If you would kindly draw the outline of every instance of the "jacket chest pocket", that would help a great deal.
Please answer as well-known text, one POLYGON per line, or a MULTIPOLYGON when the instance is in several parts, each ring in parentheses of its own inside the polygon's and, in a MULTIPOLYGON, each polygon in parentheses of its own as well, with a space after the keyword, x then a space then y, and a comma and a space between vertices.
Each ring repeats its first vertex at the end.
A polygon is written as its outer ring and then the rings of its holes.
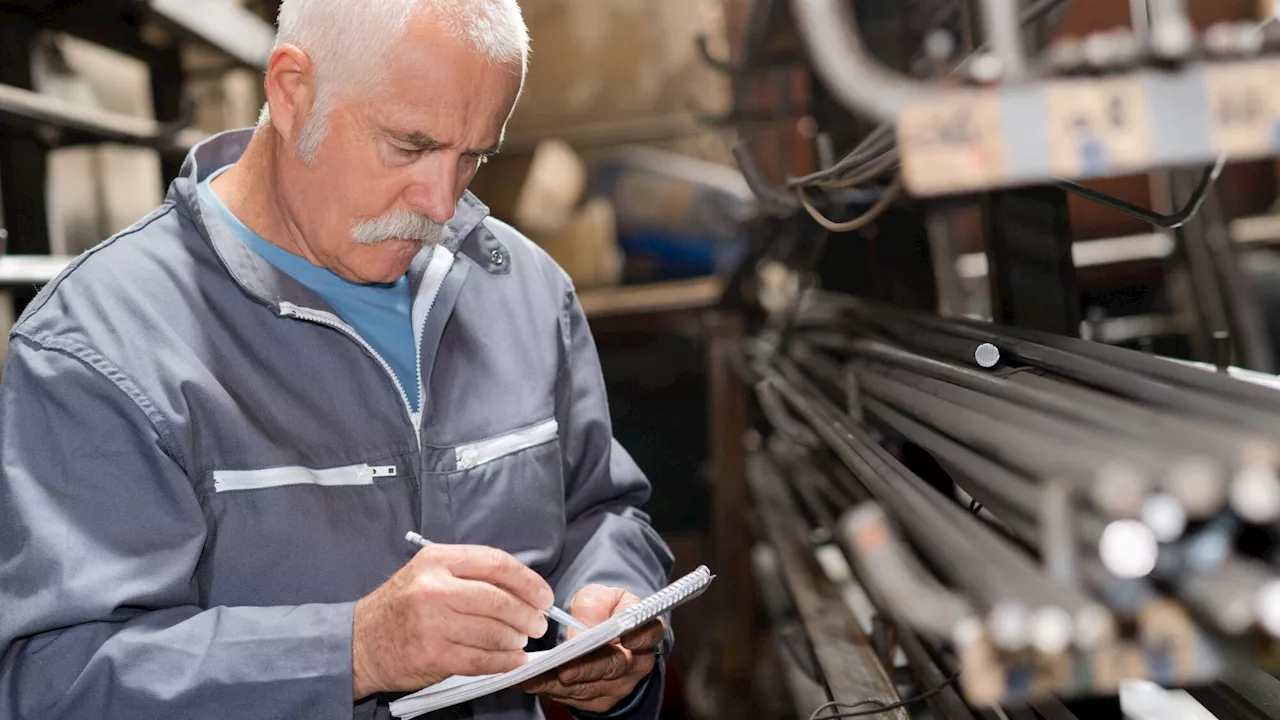
POLYGON ((412 556, 412 549, 403 539, 405 532, 418 527, 419 494, 411 455, 393 455, 357 464, 313 467, 295 466, 213 471, 213 493, 209 500, 214 523, 202 580, 211 603, 233 605, 273 605, 352 601, 376 587, 412 556))
POLYGON ((506 551, 536 570, 547 573, 556 564, 564 541, 565 527, 564 484, 557 422, 551 419, 490 438, 449 448, 434 448, 426 460, 433 470, 429 481, 443 484, 448 499, 449 513, 457 543, 493 546, 506 551))

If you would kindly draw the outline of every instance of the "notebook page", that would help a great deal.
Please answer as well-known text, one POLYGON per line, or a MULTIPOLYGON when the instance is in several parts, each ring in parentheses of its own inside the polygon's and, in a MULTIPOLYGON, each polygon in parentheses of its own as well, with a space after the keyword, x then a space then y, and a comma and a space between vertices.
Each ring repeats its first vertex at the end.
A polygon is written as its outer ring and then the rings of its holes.
POLYGON ((403 720, 519 685, 544 673, 587 654, 704 592, 714 577, 707 568, 703 566, 601 624, 572 638, 551 650, 528 654, 526 663, 516 670, 496 675, 452 678, 395 701, 391 705, 392 714, 403 720))

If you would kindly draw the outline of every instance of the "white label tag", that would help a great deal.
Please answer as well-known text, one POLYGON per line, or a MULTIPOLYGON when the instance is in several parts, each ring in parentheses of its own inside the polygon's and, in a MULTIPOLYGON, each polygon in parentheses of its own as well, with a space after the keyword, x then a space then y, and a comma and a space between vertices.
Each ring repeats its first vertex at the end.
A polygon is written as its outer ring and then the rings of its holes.
POLYGON ((998 94, 988 91, 953 91, 916 101, 906 107, 897 124, 897 130, 904 183, 911 193, 922 197, 999 186, 1008 173, 1004 153, 1001 117, 1002 108, 998 94))
POLYGON ((1049 84, 1044 91, 1053 171, 1061 177, 1074 178, 1103 176, 1144 169, 1150 158, 1150 136, 1149 111, 1146 93, 1141 81, 1135 78, 1060 81, 1049 84))
POLYGON ((1280 86, 1280 64, 1272 59, 1254 62, 1226 64, 1209 67, 1206 73, 1206 85, 1213 121, 1215 151, 1234 157, 1249 157, 1269 154, 1280 145, 1280 102, 1276 96, 1276 88, 1280 86))

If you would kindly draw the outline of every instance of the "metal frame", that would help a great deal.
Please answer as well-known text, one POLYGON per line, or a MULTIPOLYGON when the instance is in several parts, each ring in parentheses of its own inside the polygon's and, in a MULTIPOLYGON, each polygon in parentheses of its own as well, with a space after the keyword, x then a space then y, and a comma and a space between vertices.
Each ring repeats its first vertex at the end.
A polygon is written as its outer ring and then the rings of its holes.
POLYGON ((988 261, 992 316, 1000 324, 1024 327, 1073 336, 1079 335, 1081 309, 1073 256, 1069 209, 1065 192, 1057 188, 1045 187, 991 193, 983 206, 988 261))
POLYGON ((191 36, 201 40, 231 57, 248 68, 264 70, 274 45, 275 31, 271 25, 237 4, 223 0, 150 0, 148 6, 153 13, 165 19, 191 36))

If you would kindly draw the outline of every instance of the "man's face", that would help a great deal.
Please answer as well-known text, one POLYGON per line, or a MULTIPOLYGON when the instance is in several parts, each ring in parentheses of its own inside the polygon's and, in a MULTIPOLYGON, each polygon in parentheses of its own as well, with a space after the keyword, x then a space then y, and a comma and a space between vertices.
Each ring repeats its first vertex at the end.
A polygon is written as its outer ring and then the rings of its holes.
POLYGON ((282 191, 291 216, 317 261, 347 279, 358 282, 391 282, 403 275, 423 244, 439 240, 440 226, 452 218, 456 204, 486 157, 496 151, 520 89, 520 67, 495 63, 462 43, 443 34, 428 17, 412 21, 405 37, 390 54, 384 83, 369 89, 368 98, 342 103, 328 116, 327 133, 313 162, 308 165, 291 154, 281 165, 282 191))

